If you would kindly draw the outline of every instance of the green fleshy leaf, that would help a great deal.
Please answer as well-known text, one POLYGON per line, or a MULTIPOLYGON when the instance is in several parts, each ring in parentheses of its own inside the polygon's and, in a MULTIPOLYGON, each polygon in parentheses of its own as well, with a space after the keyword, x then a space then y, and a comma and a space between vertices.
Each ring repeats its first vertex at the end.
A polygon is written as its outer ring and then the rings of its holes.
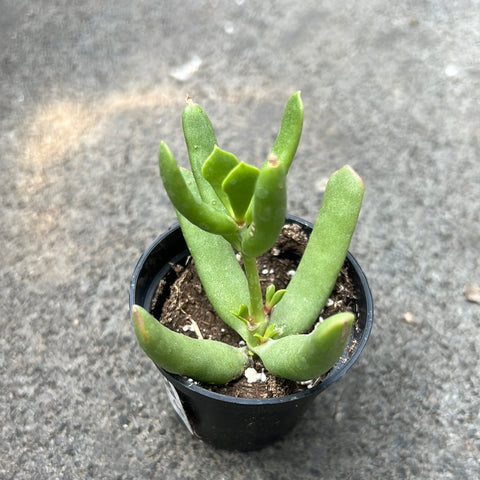
POLYGON ((213 151, 205 161, 202 168, 202 176, 208 181, 215 191, 218 197, 227 208, 230 212, 231 211, 229 198, 222 188, 222 184, 228 175, 239 163, 238 159, 231 153, 221 149, 215 145, 213 151))
POLYGON ((197 191, 192 184, 186 182, 182 171, 176 162, 171 151, 165 142, 161 142, 159 156, 159 164, 161 177, 168 195, 172 203, 177 210, 190 221, 201 228, 209 232, 217 234, 234 234, 239 230, 237 225, 227 212, 222 212, 215 208, 211 205, 198 199, 196 195, 197 191))
POLYGON ((247 324, 248 324, 249 310, 247 306, 248 305, 242 304, 239 309, 238 312, 232 311, 230 312, 243 322, 247 324))
POLYGON ((254 349, 260 357, 268 371, 274 375, 296 381, 305 381, 318 377, 327 372, 336 364, 345 349, 354 320, 354 314, 347 312, 342 312, 328 318, 309 334, 283 336, 277 340, 268 340, 254 349))
POLYGON ((270 339, 272 339, 280 333, 280 329, 279 331, 274 324, 270 324, 265 331, 263 335, 257 333, 253 335, 259 340, 260 344, 264 344, 266 342, 270 339))
POLYGON ((268 162, 263 165, 259 173, 255 188, 253 199, 252 218, 252 222, 248 228, 242 239, 241 253, 245 256, 253 257, 257 257, 264 253, 272 247, 278 238, 285 221, 287 197, 286 196, 286 172, 276 156, 270 155, 268 162))
POLYGON ((159 366, 170 372, 188 376, 207 383, 222 384, 226 383, 242 374, 248 362, 248 358, 245 349, 236 348, 218 341, 211 340, 195 339, 173 331, 164 326, 142 307, 135 305, 132 310, 132 320, 136 336, 141 347, 150 358, 159 366))
POLYGON ((243 221, 250 204, 254 192, 255 186, 259 173, 259 169, 243 162, 242 162, 231 170, 225 179, 222 184, 222 189, 228 197, 235 219, 239 222, 243 221))
POLYGON ((287 291, 286 289, 283 289, 276 291, 271 299, 270 308, 272 308, 279 303, 287 291))
POLYGON ((290 97, 285 107, 279 132, 271 151, 278 159, 280 163, 284 166, 285 170, 288 171, 296 152, 301 135, 303 123, 304 107, 299 90, 290 97))
POLYGON ((275 293, 275 287, 272 283, 272 285, 270 285, 266 288, 265 297, 265 302, 266 306, 270 306, 271 305, 271 301, 275 293))
POLYGON ((317 218, 306 248, 294 275, 287 287, 288 293, 272 312, 272 321, 283 330, 282 336, 306 332, 312 327, 332 292, 340 270, 344 263, 360 210, 364 191, 363 181, 353 169, 347 165, 333 173, 329 178, 317 218))

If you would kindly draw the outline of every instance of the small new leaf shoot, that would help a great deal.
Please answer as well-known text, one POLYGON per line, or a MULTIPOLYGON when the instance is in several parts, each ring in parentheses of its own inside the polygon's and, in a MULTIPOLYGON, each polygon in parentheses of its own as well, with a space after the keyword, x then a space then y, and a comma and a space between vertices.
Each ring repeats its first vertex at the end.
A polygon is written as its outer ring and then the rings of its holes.
POLYGON ((271 305, 271 301, 275 292, 275 286, 272 284, 266 288, 265 297, 265 304, 267 305, 271 305))
POLYGON ((266 343, 269 339, 273 339, 273 338, 281 333, 280 330, 277 329, 274 324, 270 324, 265 331, 263 335, 256 333, 255 332, 254 337, 258 339, 260 344, 262 344, 266 343))
POLYGON ((255 321, 255 317, 250 313, 249 309, 246 305, 242 304, 238 312, 233 311, 231 312, 234 316, 240 320, 245 323, 249 331, 252 332, 256 331, 258 327, 258 325, 255 321))
POLYGON ((278 304, 283 297, 287 292, 287 289, 283 289, 276 291, 273 297, 270 305, 270 309, 271 309, 278 304))
POLYGON ((248 305, 242 304, 237 312, 232 311, 231 313, 248 325, 250 316, 248 305))
POLYGON ((275 292, 275 285, 269 285, 266 290, 265 297, 265 303, 264 310, 266 314, 269 314, 273 307, 278 304, 283 297, 286 292, 287 294, 287 289, 282 289, 275 292))

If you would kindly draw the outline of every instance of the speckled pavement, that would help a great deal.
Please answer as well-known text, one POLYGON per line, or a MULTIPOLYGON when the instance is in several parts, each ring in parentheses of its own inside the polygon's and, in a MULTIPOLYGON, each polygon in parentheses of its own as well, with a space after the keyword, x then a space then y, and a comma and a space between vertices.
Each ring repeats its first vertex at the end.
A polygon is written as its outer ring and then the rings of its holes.
POLYGON ((0 394, 0 479, 245 479, 444 479, 469 480, 480 477, 479 375, 480 305, 471 292, 480 285, 480 66, 479 1, 440 2, 389 2, 382 0, 352 2, 188 1, 4 1, 0 1, 0 154, 2 207, 0 211, 1 279, 0 394), (221 146, 254 163, 263 161, 274 139, 284 103, 291 93, 300 89, 306 107, 303 136, 289 180, 289 212, 313 221, 319 206, 324 178, 349 162, 365 179, 366 193, 359 224, 350 249, 367 274, 375 299, 375 323, 372 336, 359 362, 346 377, 318 397, 309 415, 286 439, 259 452, 237 454, 213 449, 190 437, 172 411, 156 369, 137 346, 128 316, 128 283, 135 264, 145 247, 175 220, 158 177, 156 157, 160 139, 165 139, 182 163, 186 158, 179 118, 188 92, 211 116, 221 146))

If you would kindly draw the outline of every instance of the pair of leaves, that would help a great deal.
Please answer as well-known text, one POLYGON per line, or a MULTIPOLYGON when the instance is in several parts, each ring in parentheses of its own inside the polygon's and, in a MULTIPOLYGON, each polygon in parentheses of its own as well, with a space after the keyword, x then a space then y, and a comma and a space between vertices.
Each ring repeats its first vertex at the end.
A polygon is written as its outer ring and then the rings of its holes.
POLYGON ((286 289, 282 289, 275 292, 275 285, 270 285, 266 288, 265 297, 265 309, 267 314, 272 310, 274 306, 280 302, 284 295, 287 291, 286 289))
POLYGON ((226 235, 234 233, 238 230, 238 225, 245 222, 253 196, 257 179, 260 172, 258 168, 239 161, 234 155, 216 146, 202 167, 202 175, 210 183, 219 199, 226 208, 229 215, 217 207, 216 201, 207 202, 199 198, 194 183, 185 181, 185 173, 178 165, 172 153, 166 144, 162 142, 160 147, 159 162, 162 179, 171 202, 180 213, 195 224, 206 231, 217 234, 226 235))
POLYGON ((161 142, 159 156, 160 173, 168 195, 173 205, 180 213, 190 221, 204 230, 216 234, 226 235, 238 232, 238 226, 234 220, 228 215, 217 208, 213 205, 204 201, 199 194, 198 187, 192 178, 190 181, 184 169, 180 169, 172 153, 165 142, 161 142))
MULTIPOLYGON (((248 355, 246 349, 233 347, 217 341, 193 339, 170 330, 159 322, 150 314, 136 304, 132 310, 132 319, 135 333, 141 347, 155 363, 170 372, 189 376, 203 382, 221 384, 240 376, 248 363, 248 355)), ((296 381, 305 381, 323 374, 333 367, 344 350, 347 343, 354 319, 354 315, 348 311, 330 317, 320 324, 308 335, 292 335, 276 340, 272 340, 276 333, 273 324, 269 326, 259 344, 254 350, 262 359, 265 366, 274 375, 296 381)))
POLYGON ((239 161, 236 156, 215 146, 211 154, 205 162, 202 168, 202 175, 213 187, 217 195, 238 223, 243 223, 246 217, 250 206, 259 172, 258 168, 239 161))

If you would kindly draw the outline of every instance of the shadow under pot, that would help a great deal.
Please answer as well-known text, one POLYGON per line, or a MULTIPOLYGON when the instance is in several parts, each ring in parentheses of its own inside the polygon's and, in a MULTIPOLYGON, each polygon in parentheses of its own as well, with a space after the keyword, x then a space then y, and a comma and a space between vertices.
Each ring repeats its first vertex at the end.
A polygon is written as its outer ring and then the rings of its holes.
MULTIPOLYGON (((191 434, 218 448, 241 451, 257 450, 270 444, 287 434, 299 421, 307 409, 319 394, 343 376, 354 364, 365 346, 371 331, 373 320, 373 300, 367 280, 359 265, 352 255, 348 252, 345 265, 355 290, 357 319, 344 352, 339 360, 323 379, 312 387, 283 397, 261 399, 239 398, 214 392, 178 375, 169 373, 157 366, 162 374, 169 399, 177 414, 191 434)), ((175 225, 155 240, 142 255, 136 266, 131 280, 129 293, 130 314, 134 303, 139 305, 151 312, 154 295, 160 283, 171 269, 171 265, 184 262, 189 253, 179 225, 175 225)), ((312 224, 296 217, 288 216, 286 222, 300 225, 303 231, 309 236, 313 228, 312 224)))

